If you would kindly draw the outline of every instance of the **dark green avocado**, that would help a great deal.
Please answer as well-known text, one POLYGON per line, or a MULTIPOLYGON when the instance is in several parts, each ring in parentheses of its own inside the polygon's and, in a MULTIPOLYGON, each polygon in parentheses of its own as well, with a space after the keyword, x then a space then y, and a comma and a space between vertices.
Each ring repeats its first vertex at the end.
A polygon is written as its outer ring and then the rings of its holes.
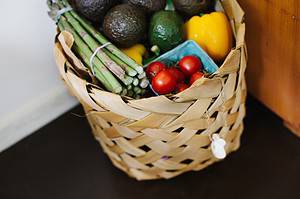
POLYGON ((145 35, 147 30, 146 17, 144 13, 138 8, 134 6, 127 4, 122 4, 114 7, 108 12, 104 19, 103 24, 103 30, 105 35, 113 42, 121 47, 129 47, 139 42, 145 35))
POLYGON ((165 52, 172 49, 178 45, 183 42, 184 36, 183 25, 183 21, 178 14, 174 11, 159 11, 154 14, 151 20, 149 30, 149 38, 151 45, 156 45, 164 52, 165 52))
POLYGON ((173 3, 176 10, 185 16, 192 17, 190 16, 198 15, 201 13, 205 13, 210 10, 214 3, 214 0, 173 0, 173 3))
POLYGON ((119 2, 119 0, 72 0, 72 2, 74 5, 76 10, 83 16, 90 21, 96 23, 100 24, 102 21, 105 15, 108 11, 111 8, 119 2))
POLYGON ((154 12, 165 9, 166 4, 166 0, 127 0, 129 4, 136 6, 146 11, 147 12, 154 12))

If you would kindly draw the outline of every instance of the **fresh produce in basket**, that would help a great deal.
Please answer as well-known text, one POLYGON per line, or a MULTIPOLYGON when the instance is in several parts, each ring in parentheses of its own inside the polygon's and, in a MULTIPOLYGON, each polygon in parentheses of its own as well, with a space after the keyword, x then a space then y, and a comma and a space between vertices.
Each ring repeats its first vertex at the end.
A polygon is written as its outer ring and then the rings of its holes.
POLYGON ((190 78, 189 84, 191 85, 199 79, 205 76, 204 75, 202 72, 198 71, 199 72, 194 73, 190 78))
POLYGON ((179 66, 179 67, 184 74, 189 77, 190 76, 202 69, 202 64, 198 57, 191 55, 187 56, 186 56, 180 60, 178 64, 179 66))
POLYGON ((147 12, 151 13, 152 12, 158 11, 164 9, 166 5, 166 0, 127 0, 127 1, 129 4, 137 6, 137 7, 142 9, 147 12))
POLYGON ((179 15, 176 12, 172 11, 160 11, 156 13, 155 13, 152 18, 150 23, 149 32, 149 37, 151 45, 157 45, 161 50, 165 52, 172 49, 178 45, 183 42, 184 39, 183 22, 179 15))
POLYGON ((148 90, 148 94, 173 94, 185 90, 199 78, 205 75, 201 72, 213 73, 217 67, 202 66, 203 52, 199 53, 200 48, 192 47, 190 43, 181 47, 178 52, 173 50, 184 42, 184 38, 196 41, 215 61, 220 62, 225 58, 232 46, 232 35, 229 23, 225 15, 217 12, 200 17, 200 12, 208 12, 211 8, 212 1, 204 0, 200 1, 184 0, 156 0, 132 0, 114 1, 110 0, 104 1, 94 0, 71 0, 76 10, 69 10, 70 6, 67 0, 48 0, 48 4, 51 11, 50 15, 56 20, 60 31, 68 31, 74 37, 75 43, 72 49, 90 71, 99 81, 103 88, 111 92, 136 98, 140 98, 148 90), (155 61, 162 53, 169 54, 172 50, 172 53, 193 52, 180 57, 171 65, 162 61, 155 61), (184 24, 183 19, 187 16, 193 16, 184 24), (142 67, 143 63, 148 63, 145 72, 142 67), (148 89, 149 79, 152 83, 152 89, 148 89), (97 30, 90 22, 96 23, 97 30), (175 6, 176 11, 172 10, 175 6))
POLYGON ((178 83, 176 88, 176 92, 179 93, 187 89, 188 88, 190 87, 186 84, 182 82, 180 83, 178 83))
POLYGON ((155 92, 162 95, 164 94, 168 94, 174 91, 176 87, 176 78, 167 70, 161 70, 157 75, 153 77, 152 82, 152 87, 155 92))
POLYGON ((175 77, 177 83, 180 83, 184 81, 185 80, 185 76, 184 73, 177 68, 176 67, 172 67, 167 70, 175 77))
POLYGON ((82 18, 73 10, 64 13, 57 19, 58 11, 69 7, 67 0, 58 0, 54 2, 50 0, 48 0, 48 5, 50 9, 49 15, 58 22, 57 24, 60 31, 68 31, 74 38, 73 50, 86 66, 89 67, 92 72, 102 85, 106 89, 111 92, 138 98, 145 92, 145 89, 148 85, 148 81, 142 67, 113 45, 99 32, 95 29, 87 22, 82 18), (102 49, 98 48, 102 46, 102 49))
POLYGON ((134 60, 134 61, 140 65, 142 65, 143 61, 143 57, 147 54, 147 50, 144 45, 140 44, 135 44, 135 45, 128 48, 125 48, 121 49, 124 53, 134 60))
POLYGON ((198 16, 193 16, 185 25, 185 30, 187 39, 193 40, 197 42, 217 63, 223 61, 230 51, 233 46, 233 36, 230 24, 225 14, 221 12, 212 12, 214 13, 202 15, 202 17, 198 16))
POLYGON ((152 63, 147 66, 146 72, 147 76, 152 80, 151 83, 153 91, 158 95, 169 94, 175 91, 178 93, 186 90, 189 86, 185 83, 189 83, 190 86, 200 78, 204 77, 203 69, 202 67, 202 63, 200 59, 194 55, 189 55, 184 57, 178 61, 178 67, 173 65, 169 67, 166 67, 165 63, 157 61, 152 63))
POLYGON ((73 5, 75 6, 77 11, 87 19, 93 22, 98 23, 100 24, 102 21, 105 15, 109 9, 118 3, 118 0, 72 0, 73 5))
POLYGON ((209 11, 214 4, 214 0, 173 0, 174 6, 176 10, 186 16, 190 17, 195 15, 199 15, 201 13, 205 13, 209 11))
POLYGON ((184 57, 189 55, 193 55, 201 59, 202 64, 202 68, 207 74, 211 74, 215 73, 218 69, 218 67, 216 64, 207 54, 195 41, 191 40, 186 41, 175 48, 161 55, 152 61, 159 61, 165 63, 167 63, 169 66, 176 65, 176 63, 184 57))
POLYGON ((147 66, 146 71, 147 77, 151 80, 160 72, 166 69, 166 67, 164 63, 160 62, 153 62, 147 66))
POLYGON ((125 47, 129 47, 139 42, 143 37, 146 33, 147 27, 145 14, 141 10, 134 6, 127 4, 122 4, 116 6, 109 11, 106 15, 103 22, 103 30, 105 35, 112 41, 120 46, 125 47))

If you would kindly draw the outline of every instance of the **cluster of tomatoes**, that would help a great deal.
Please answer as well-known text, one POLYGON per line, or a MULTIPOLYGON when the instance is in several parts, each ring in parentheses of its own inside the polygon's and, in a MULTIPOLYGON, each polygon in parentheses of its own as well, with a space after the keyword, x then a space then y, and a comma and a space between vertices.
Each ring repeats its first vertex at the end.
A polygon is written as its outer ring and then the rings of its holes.
POLYGON ((146 73, 148 77, 151 82, 153 90, 158 94, 162 95, 171 93, 175 92, 176 93, 182 92, 190 86, 197 80, 203 77, 205 75, 201 72, 203 67, 201 60, 197 57, 193 55, 189 55, 184 57, 178 62, 177 66, 167 67, 164 63, 160 62, 153 62, 146 68, 146 73))

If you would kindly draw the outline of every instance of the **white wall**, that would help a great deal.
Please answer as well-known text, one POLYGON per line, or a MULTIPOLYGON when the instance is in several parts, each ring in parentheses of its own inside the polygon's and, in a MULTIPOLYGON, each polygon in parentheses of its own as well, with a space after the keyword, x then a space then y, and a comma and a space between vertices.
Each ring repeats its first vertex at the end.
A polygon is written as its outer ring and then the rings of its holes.
POLYGON ((53 56, 53 44, 55 33, 55 27, 54 23, 47 15, 47 11, 46 0, 30 0, 22 1, 0 0, 0 17, 1 21, 0 28, 0 97, 0 151, 4 149, 58 116, 75 105, 76 101, 68 95, 62 82, 59 77, 53 56))

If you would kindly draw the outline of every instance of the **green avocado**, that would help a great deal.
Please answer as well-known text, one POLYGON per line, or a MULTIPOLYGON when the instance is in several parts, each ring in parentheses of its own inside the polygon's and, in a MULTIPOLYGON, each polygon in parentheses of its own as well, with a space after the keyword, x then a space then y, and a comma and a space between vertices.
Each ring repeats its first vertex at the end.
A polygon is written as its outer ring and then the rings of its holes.
POLYGON ((83 16, 90 21, 96 23, 100 24, 102 22, 103 18, 110 8, 117 4, 120 1, 118 0, 71 0, 71 2, 74 6, 77 11, 83 16))
POLYGON ((205 13, 209 11, 214 4, 214 0, 173 0, 173 2, 174 6, 177 11, 185 16, 190 17, 195 15, 199 15, 201 13, 205 13))
POLYGON ((156 13, 155 13, 152 18, 150 23, 149 34, 149 38, 151 45, 157 45, 161 50, 165 52, 169 50, 170 50, 178 45, 183 42, 184 38, 183 23, 183 21, 178 14, 174 11, 160 11, 156 13))
POLYGON ((112 8, 107 14, 104 19, 103 24, 103 31, 106 36, 113 42, 121 47, 129 47, 137 43, 145 36, 147 29, 146 18, 145 14, 138 8, 134 6, 127 4, 121 4, 112 8))
POLYGON ((129 4, 136 6, 142 9, 147 12, 153 12, 157 11, 162 10, 165 8, 166 4, 166 0, 127 0, 129 4))

